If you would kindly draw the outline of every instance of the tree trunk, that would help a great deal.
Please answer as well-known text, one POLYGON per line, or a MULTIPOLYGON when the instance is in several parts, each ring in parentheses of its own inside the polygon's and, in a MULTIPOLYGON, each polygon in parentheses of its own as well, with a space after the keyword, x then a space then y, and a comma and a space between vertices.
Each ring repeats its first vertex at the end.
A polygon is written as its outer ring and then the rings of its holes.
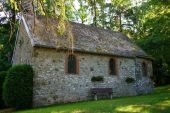
POLYGON ((97 25, 97 11, 96 4, 96 0, 94 0, 93 5, 94 15, 93 22, 96 27, 97 25))
POLYGON ((122 15, 120 11, 119 18, 119 31, 122 32, 122 21, 121 18, 122 20, 122 15))

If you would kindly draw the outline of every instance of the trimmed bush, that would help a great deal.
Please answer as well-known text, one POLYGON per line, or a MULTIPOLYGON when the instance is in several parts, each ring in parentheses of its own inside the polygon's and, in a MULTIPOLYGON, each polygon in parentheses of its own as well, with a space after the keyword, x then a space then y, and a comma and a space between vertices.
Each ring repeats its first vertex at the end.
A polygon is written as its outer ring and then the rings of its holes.
POLYGON ((7 72, 6 71, 2 71, 1 73, 0 71, 0 108, 6 107, 5 106, 5 104, 3 100, 2 99, 2 91, 3 83, 5 79, 7 72))
POLYGON ((125 81, 127 82, 125 83, 134 83, 135 81, 135 79, 131 77, 127 77, 125 81))
POLYGON ((10 107, 21 108, 27 108, 32 106, 33 87, 33 70, 31 66, 29 65, 24 64, 20 65, 16 65, 10 68, 8 72, 5 80, 3 86, 3 98, 6 105, 10 107))
POLYGON ((92 82, 103 82, 104 80, 103 76, 93 76, 91 79, 92 82))

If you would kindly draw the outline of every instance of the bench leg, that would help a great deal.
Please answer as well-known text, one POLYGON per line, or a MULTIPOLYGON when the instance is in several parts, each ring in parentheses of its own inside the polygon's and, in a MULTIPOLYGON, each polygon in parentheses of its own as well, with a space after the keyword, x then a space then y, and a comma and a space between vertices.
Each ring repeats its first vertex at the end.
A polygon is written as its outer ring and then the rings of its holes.
POLYGON ((113 97, 112 93, 111 95, 110 93, 110 99, 114 98, 113 97))
POLYGON ((96 93, 94 96, 94 100, 98 101, 96 100, 98 100, 97 95, 96 93))

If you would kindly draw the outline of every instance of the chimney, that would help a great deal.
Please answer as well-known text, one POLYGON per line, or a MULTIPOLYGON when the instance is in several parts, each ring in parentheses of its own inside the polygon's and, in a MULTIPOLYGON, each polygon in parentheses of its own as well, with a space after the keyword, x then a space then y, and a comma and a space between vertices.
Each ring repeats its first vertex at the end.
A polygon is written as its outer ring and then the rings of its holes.
POLYGON ((21 0, 21 4, 23 13, 29 15, 33 15, 34 11, 33 12, 33 7, 32 2, 33 4, 33 0, 21 0))

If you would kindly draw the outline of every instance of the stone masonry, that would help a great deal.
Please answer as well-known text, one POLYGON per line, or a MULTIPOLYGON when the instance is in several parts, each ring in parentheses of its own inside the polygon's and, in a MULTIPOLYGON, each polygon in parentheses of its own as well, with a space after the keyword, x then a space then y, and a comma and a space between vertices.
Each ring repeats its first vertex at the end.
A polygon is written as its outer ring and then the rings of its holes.
MULTIPOLYGON (((36 57, 34 57, 34 62, 33 66, 35 71, 34 84, 34 106, 49 105, 54 103, 69 102, 79 101, 86 100, 91 98, 89 92, 90 88, 94 88, 98 87, 103 88, 113 88, 114 93, 113 94, 114 97, 119 96, 128 96, 137 95, 138 93, 143 94, 148 93, 152 91, 152 83, 149 78, 150 75, 144 77, 140 73, 141 79, 136 80, 136 82, 128 85, 125 81, 126 76, 136 79, 136 67, 135 63, 136 59, 132 59, 128 58, 115 58, 119 67, 118 70, 118 75, 109 75, 109 70, 108 63, 111 57, 106 56, 102 56, 76 53, 79 60, 79 74, 74 75, 70 75, 65 73, 65 60, 68 52, 58 52, 55 50, 50 50, 45 50, 41 48, 35 50, 36 54, 36 57), (104 76, 104 82, 94 83, 90 81, 93 76, 104 76), (136 86, 140 84, 142 86, 136 86)), ((138 60, 144 60, 142 59, 137 59, 138 60)), ((152 70, 148 70, 148 72, 150 71, 152 70)))

